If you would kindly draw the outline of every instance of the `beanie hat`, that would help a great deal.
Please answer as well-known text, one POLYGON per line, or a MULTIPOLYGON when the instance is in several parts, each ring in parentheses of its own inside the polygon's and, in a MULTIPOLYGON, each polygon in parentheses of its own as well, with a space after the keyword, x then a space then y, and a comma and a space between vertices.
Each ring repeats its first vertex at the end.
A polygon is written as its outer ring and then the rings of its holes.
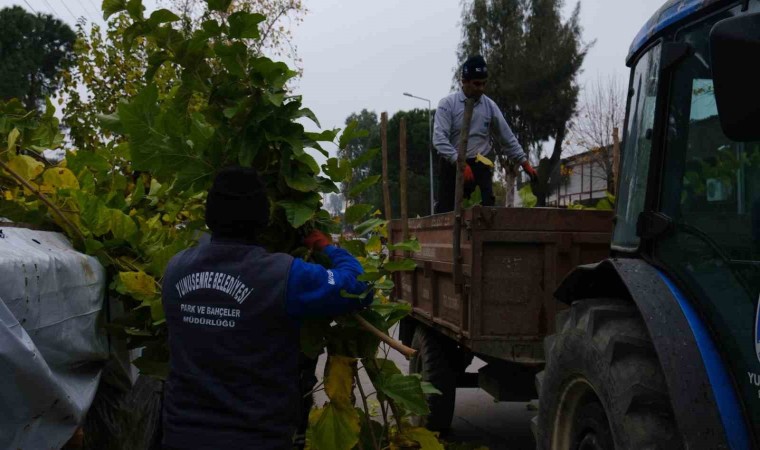
POLYGON ((488 78, 487 66, 484 58, 480 55, 476 55, 468 58, 462 66, 462 80, 483 79, 488 78))
POLYGON ((243 167, 229 167, 221 170, 214 179, 213 185, 208 193, 205 213, 206 223, 212 233, 232 237, 251 238, 255 234, 255 230, 263 228, 268 224, 270 206, 265 186, 255 169, 243 167))

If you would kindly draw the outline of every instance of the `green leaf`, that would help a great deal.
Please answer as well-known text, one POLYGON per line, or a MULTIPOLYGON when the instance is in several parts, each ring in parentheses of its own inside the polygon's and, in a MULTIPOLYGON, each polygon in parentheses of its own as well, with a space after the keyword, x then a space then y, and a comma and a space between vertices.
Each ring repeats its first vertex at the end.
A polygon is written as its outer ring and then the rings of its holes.
POLYGON ((350 450, 356 445, 359 440, 360 427, 359 422, 359 416, 354 408, 341 408, 331 403, 318 413, 318 418, 313 425, 312 433, 313 443, 313 448, 318 449, 343 450, 350 450))
POLYGON ((119 272, 118 276, 117 291, 123 294, 127 294, 138 300, 154 300, 158 294, 156 282, 154 278, 143 272, 138 271, 134 272, 119 272))
POLYGON ((8 142, 7 149, 12 152, 16 150, 16 142, 18 138, 19 136, 20 138, 20 132, 17 127, 16 129, 15 126, 8 135, 7 142, 8 142))
POLYGON ((384 269, 390 272, 403 271, 412 271, 416 268, 416 264, 413 260, 407 259, 402 260, 388 261, 384 266, 384 269))
POLYGON ((368 240, 366 244, 366 248, 367 252, 372 253, 378 253, 382 251, 382 242, 379 235, 374 235, 368 240))
POLYGON ((245 65, 248 58, 247 47, 241 42, 233 42, 232 44, 228 45, 218 41, 213 48, 215 53, 220 59, 224 66, 229 72, 231 74, 241 78, 246 76, 245 65))
POLYGON ((306 108, 301 108, 294 116, 294 118, 307 117, 319 127, 321 127, 321 126, 315 114, 310 109, 306 108))
POLYGON ((300 162, 306 164, 311 169, 312 173, 317 174, 320 172, 320 168, 318 164, 314 158, 310 155, 306 153, 301 154, 296 156, 296 159, 300 162))
POLYGON ((389 244, 388 247, 389 250, 398 250, 403 251, 418 252, 421 250, 421 246, 418 240, 414 239, 411 240, 394 244, 389 244))
POLYGON ((462 208, 465 209, 470 208, 474 206, 482 204, 482 196, 479 185, 477 186, 474 191, 471 195, 470 198, 466 198, 462 200, 462 208))
POLYGON ((208 8, 210 11, 227 12, 233 0, 207 0, 208 8))
POLYGON ((154 26, 164 23, 169 23, 179 21, 181 18, 171 11, 167 9, 160 9, 153 12, 150 16, 148 20, 149 23, 154 26))
POLYGON ((372 160, 376 156, 380 153, 381 149, 380 147, 376 147, 367 150, 358 157, 351 161, 351 164, 354 169, 362 166, 372 160))
POLYGON ((143 12, 145 8, 142 4, 142 0, 128 0, 126 5, 126 9, 132 19, 137 20, 143 20, 143 12))
POLYGON ((537 202, 537 197, 533 194, 532 189, 530 184, 526 184, 521 188, 519 189, 518 194, 521 200, 523 207, 531 208, 536 206, 537 202))
POLYGON ((336 355, 329 355, 325 372, 325 392, 332 403, 343 408, 352 408, 351 396, 353 387, 354 366, 357 360, 354 358, 336 355))
POLYGON ((340 247, 345 249, 354 256, 358 257, 362 257, 366 255, 365 246, 364 242, 360 240, 346 240, 341 238, 339 242, 340 247))
POLYGON ((358 225, 353 229, 357 236, 361 236, 387 223, 385 220, 377 218, 372 218, 358 225))
POLYGON ((442 395, 441 391, 440 391, 431 383, 429 382, 423 381, 422 380, 421 385, 422 390, 425 395, 442 395))
POLYGON ((112 15, 119 12, 126 10, 126 6, 127 4, 126 0, 103 0, 102 4, 103 16, 103 20, 107 20, 112 15))
POLYGON ((313 217, 315 214, 317 207, 312 204, 295 201, 281 201, 277 204, 284 209, 288 222, 295 228, 299 228, 313 217))
POLYGON ((384 303, 372 303, 371 309, 379 313, 385 320, 389 327, 393 325, 411 313, 412 308, 410 304, 405 302, 397 302, 384 303))
POLYGON ((343 132, 339 140, 339 148, 342 149, 346 148, 353 139, 365 137, 369 134, 367 130, 359 129, 357 121, 353 121, 348 124, 346 128, 343 132))
POLYGON ((138 230, 137 226, 132 218, 125 214, 121 211, 116 209, 110 209, 110 227, 114 237, 116 239, 128 241, 132 239, 138 230))
POLYGON ((362 274, 357 277, 357 280, 365 282, 373 282, 378 280, 384 276, 382 273, 375 271, 371 272, 366 272, 362 274))
POLYGON ((229 31, 229 37, 233 38, 248 39, 258 39, 260 36, 258 26, 265 19, 264 15, 239 11, 229 16, 228 21, 230 26, 229 31))
POLYGON ((346 181, 351 173, 351 166, 349 160, 334 158, 329 158, 322 168, 327 175, 335 182, 342 182, 346 181))
POLYGON ((217 37, 221 34, 222 30, 221 26, 219 24, 216 20, 210 19, 212 20, 207 20, 202 22, 201 26, 204 31, 211 37, 217 37))
POLYGON ((375 383, 375 387, 381 392, 398 403, 413 414, 422 415, 428 414, 429 412, 425 396, 422 390, 420 379, 412 375, 407 375, 395 374, 388 377, 383 376, 375 383))
POLYGON ((284 176, 287 185, 292 188, 298 191, 303 192, 310 192, 314 190, 318 187, 318 180, 314 177, 302 172, 297 172, 292 176, 284 176))
POLYGON ((44 164, 27 155, 17 155, 19 156, 14 156, 8 161, 7 166, 25 180, 30 181, 38 177, 44 171, 44 164))
POLYGON ((381 176, 379 175, 373 175, 375 176, 370 176, 362 180, 353 187, 351 189, 348 193, 349 197, 355 197, 362 192, 375 184, 380 180, 381 176))
POLYGON ((404 438, 412 440, 420 444, 420 450, 444 450, 444 446, 439 441, 435 434, 431 431, 425 428, 417 427, 408 427, 403 429, 402 435, 404 438))
POLYGON ((356 204, 347 208, 345 212, 345 222, 349 224, 353 224, 359 221, 364 218, 364 216, 374 209, 374 206, 370 204, 356 204))
POLYGON ((84 244, 85 242, 85 252, 89 255, 94 255, 104 247, 104 246, 100 241, 91 239, 85 239, 84 244))

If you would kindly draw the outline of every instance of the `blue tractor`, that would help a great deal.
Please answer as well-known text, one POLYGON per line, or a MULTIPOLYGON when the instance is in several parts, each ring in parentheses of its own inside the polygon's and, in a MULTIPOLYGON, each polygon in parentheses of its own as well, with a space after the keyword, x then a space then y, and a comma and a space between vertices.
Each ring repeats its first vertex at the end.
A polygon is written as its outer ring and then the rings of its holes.
POLYGON ((534 424, 538 449, 757 449, 760 442, 760 320, 757 300, 760 294, 760 63, 760 22, 760 0, 670 0, 649 20, 632 44, 627 62, 631 70, 611 258, 573 270, 556 291, 557 299, 571 306, 558 314, 556 332, 545 339, 546 366, 535 378, 541 403, 534 424))

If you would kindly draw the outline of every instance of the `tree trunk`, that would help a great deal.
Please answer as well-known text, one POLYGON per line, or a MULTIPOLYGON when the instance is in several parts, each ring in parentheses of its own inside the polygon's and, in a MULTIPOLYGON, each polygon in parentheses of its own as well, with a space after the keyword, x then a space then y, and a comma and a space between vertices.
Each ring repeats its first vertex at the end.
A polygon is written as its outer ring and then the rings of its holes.
POLYGON ((509 166, 504 169, 505 173, 505 179, 504 183, 505 191, 505 207, 515 207, 515 185, 517 180, 518 174, 517 167, 509 166))
POLYGON ((551 187, 551 183, 555 177, 555 173, 558 169, 561 160, 562 146, 566 133, 566 124, 563 123, 556 131, 555 136, 555 143, 550 159, 543 158, 539 164, 539 181, 533 185, 534 194, 537 198, 537 202, 536 206, 541 207, 546 207, 546 200, 549 195, 551 187))

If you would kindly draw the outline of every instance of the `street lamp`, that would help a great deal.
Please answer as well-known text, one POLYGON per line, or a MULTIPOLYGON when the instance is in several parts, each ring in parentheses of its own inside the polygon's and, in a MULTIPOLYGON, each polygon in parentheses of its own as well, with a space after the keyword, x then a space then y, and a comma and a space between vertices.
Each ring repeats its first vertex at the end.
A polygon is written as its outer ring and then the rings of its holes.
POLYGON ((432 137, 433 133, 433 124, 431 120, 430 112, 431 108, 431 102, 429 99, 416 96, 411 94, 407 92, 404 92, 403 95, 409 97, 425 101, 427 101, 428 105, 427 113, 429 126, 429 152, 430 192, 430 214, 433 215, 434 213, 434 199, 433 176, 433 141, 432 137))

